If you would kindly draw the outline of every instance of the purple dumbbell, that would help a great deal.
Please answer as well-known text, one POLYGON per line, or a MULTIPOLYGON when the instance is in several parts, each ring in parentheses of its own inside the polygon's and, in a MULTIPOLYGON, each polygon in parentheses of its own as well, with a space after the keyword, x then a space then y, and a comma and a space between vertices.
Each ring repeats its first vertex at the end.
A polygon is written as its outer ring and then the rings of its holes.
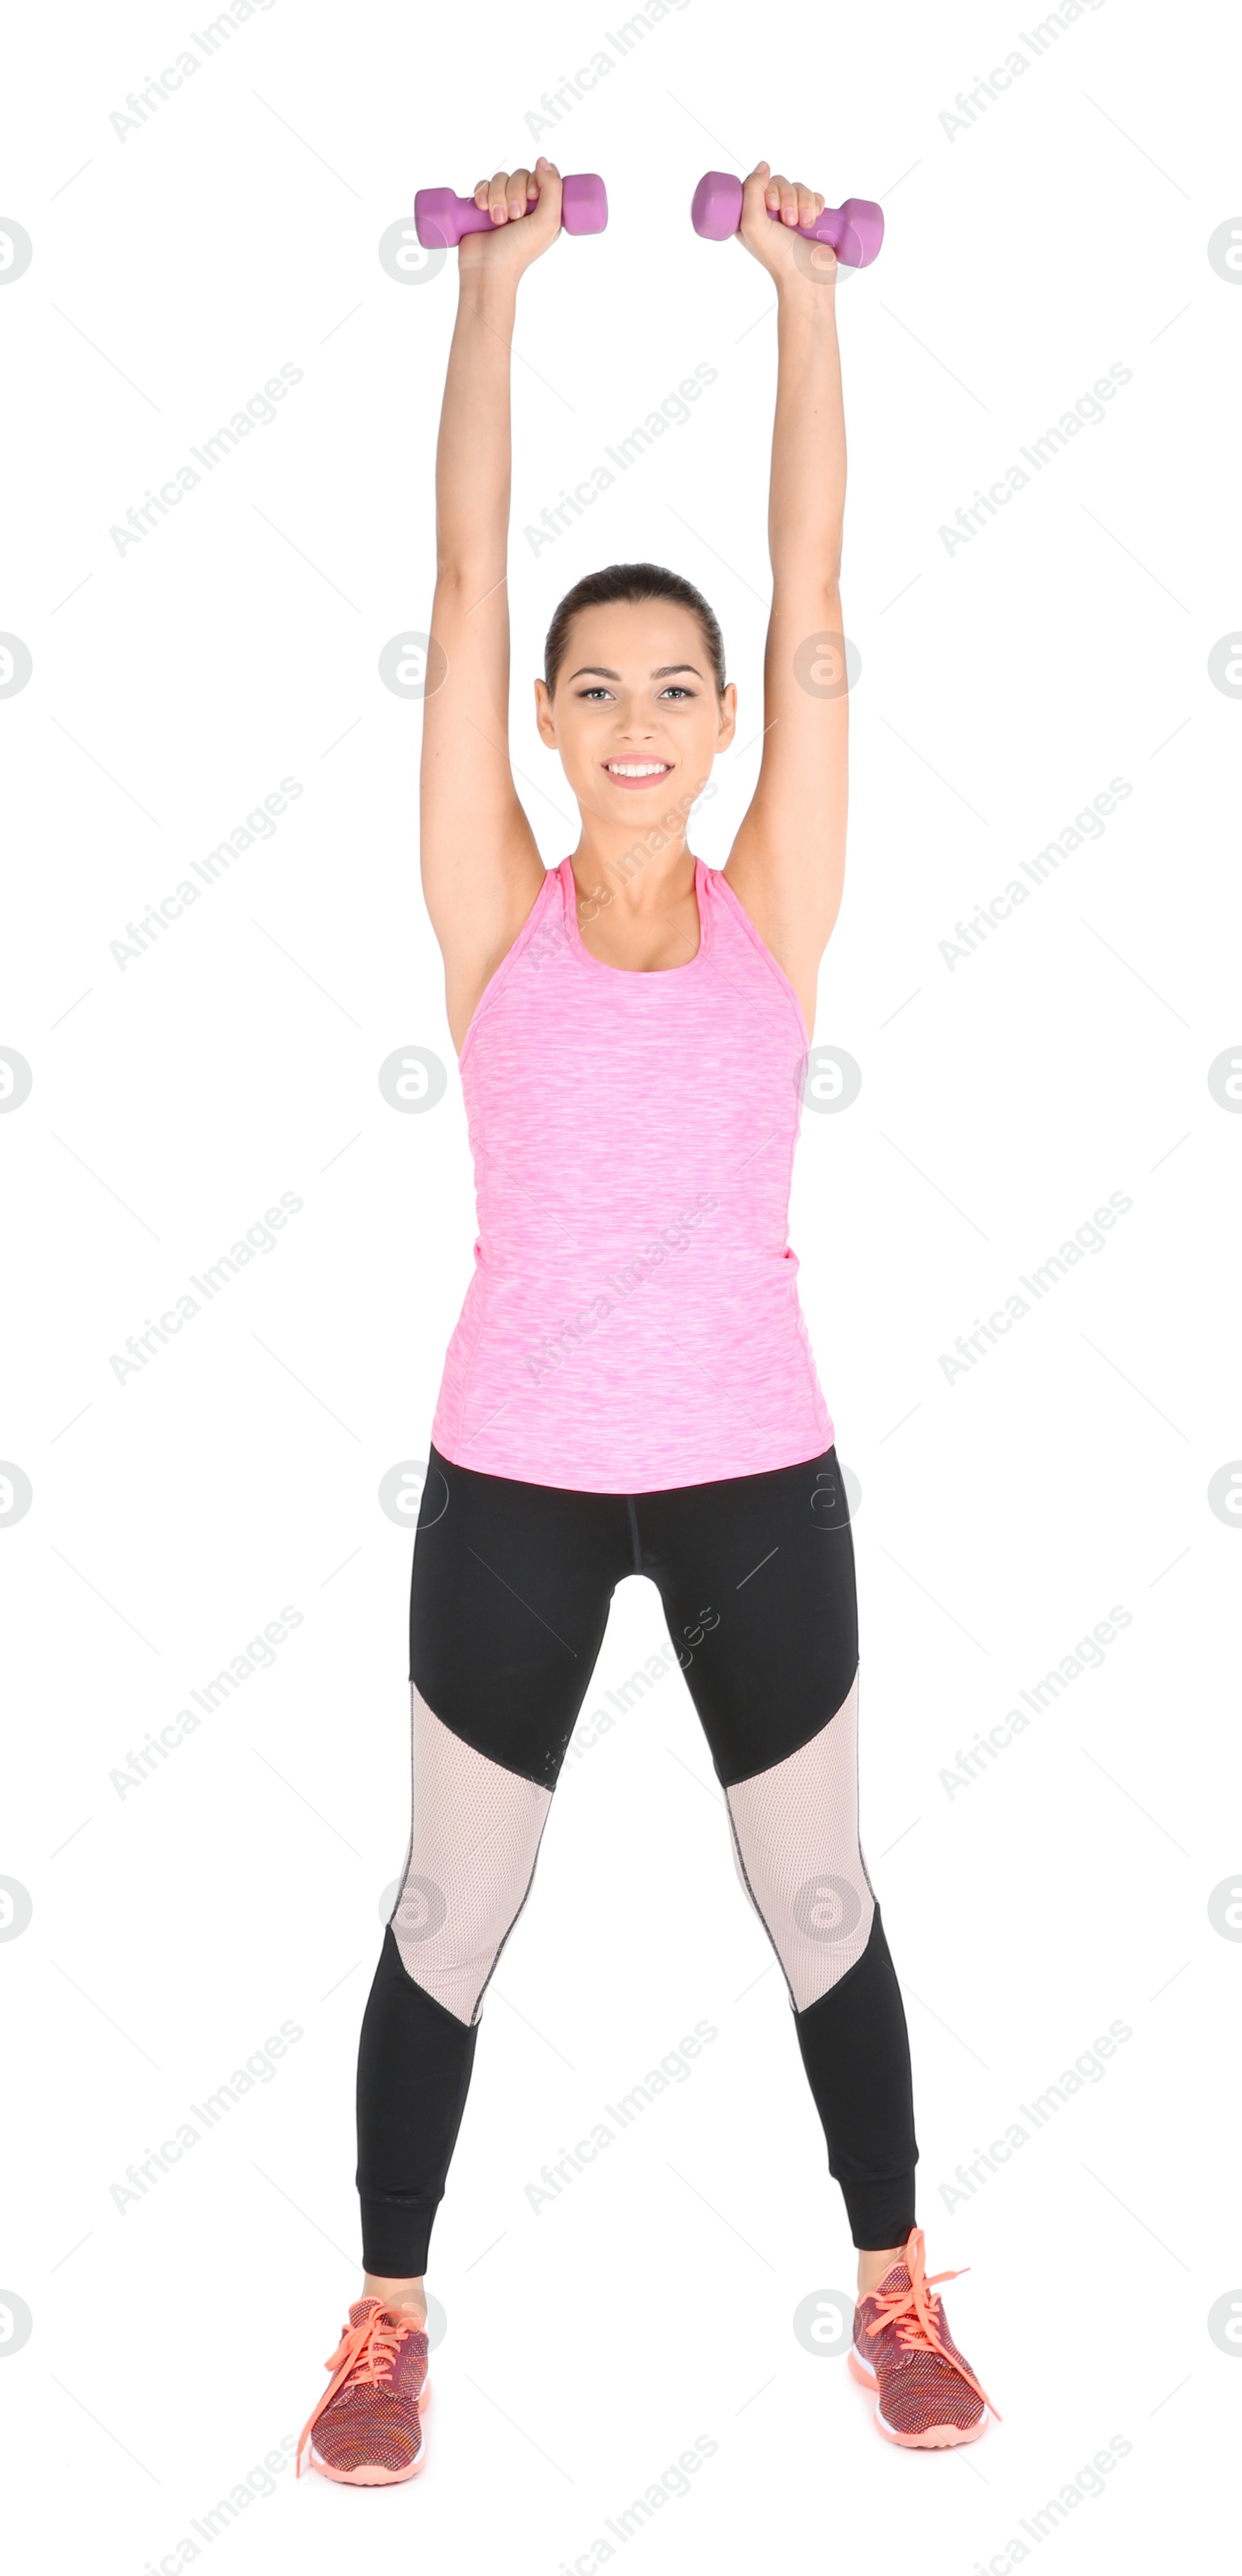
MULTIPOLYGON (((503 230, 492 223, 489 209, 480 209, 471 198, 458 197, 448 188, 419 189, 414 200, 415 226, 420 244, 425 247, 455 246, 466 232, 503 230)), ((604 181, 596 173, 565 176, 562 182, 562 227, 568 233, 578 235, 598 233, 606 228, 608 211, 604 181)), ((538 201, 529 200, 528 213, 538 201)))
MULTIPOLYGON (((876 202, 848 197, 839 208, 825 208, 813 227, 785 227, 803 238, 831 245, 843 265, 856 269, 870 264, 878 255, 884 235, 884 212, 876 202)), ((695 231, 705 238, 719 241, 736 233, 743 209, 743 184, 731 174, 709 170, 699 182, 692 201, 691 218, 695 231)), ((767 209, 772 221, 783 221, 778 211, 767 209)))

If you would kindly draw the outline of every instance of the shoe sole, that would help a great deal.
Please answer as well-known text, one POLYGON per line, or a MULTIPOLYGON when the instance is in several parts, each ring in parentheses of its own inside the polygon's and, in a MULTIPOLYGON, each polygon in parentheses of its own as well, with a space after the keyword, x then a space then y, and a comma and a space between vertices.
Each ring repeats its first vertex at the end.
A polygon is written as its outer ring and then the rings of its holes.
MULTIPOLYGON (((407 2468, 393 2471, 378 2465, 364 2464, 353 2470, 344 2470, 331 2466, 318 2455, 312 2442, 309 2453, 309 2465, 331 2481, 362 2486, 377 2486, 405 2482, 414 2477, 423 2467, 426 2455, 425 2441, 421 2441, 418 2453, 407 2468)), ((428 2379, 424 2384, 418 2399, 418 2410, 420 2418, 430 2398, 431 2387, 428 2379)))
POLYGON ((986 2426, 986 2410, 975 2424, 965 2428, 947 2424, 930 2426, 918 2434, 901 2433, 886 2421, 881 2411, 877 2376, 873 2368, 859 2355, 856 2346, 851 2346, 848 2356, 848 2368, 855 2381, 875 2397, 874 2421, 882 2436, 900 2447, 937 2448, 956 2447, 979 2438, 986 2426))

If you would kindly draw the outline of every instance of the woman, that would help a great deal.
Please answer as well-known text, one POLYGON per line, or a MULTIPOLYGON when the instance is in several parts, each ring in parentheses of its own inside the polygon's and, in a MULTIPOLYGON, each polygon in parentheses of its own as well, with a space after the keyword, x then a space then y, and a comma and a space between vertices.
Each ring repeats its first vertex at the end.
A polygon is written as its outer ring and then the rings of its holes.
POLYGON ((778 378, 768 524, 773 577, 760 778, 723 872, 689 852, 687 818, 737 723, 716 617, 689 582, 652 564, 613 566, 578 583, 555 612, 535 693, 540 739, 558 751, 582 817, 576 851, 546 872, 508 761, 509 354, 519 277, 560 233, 561 176, 546 159, 475 188, 493 229, 465 235, 436 464, 437 569, 422 767, 422 884, 445 963, 447 1012, 467 1102, 480 1210, 475 1272, 445 1360, 411 1577, 414 1820, 407 1863, 363 2022, 357 2082, 365 2279, 306 2433, 312 2464, 344 2483, 394 2483, 422 2466, 427 2244, 466 2100, 484 1990, 527 1897, 553 1791, 621 1577, 654 1578, 727 1803, 736 1869, 784 1969, 798 2042, 860 2257, 852 2371, 875 2393, 879 2430, 905 2446, 942 2447, 976 2437, 989 2402, 949 2337, 915 2222, 910 2060, 900 1993, 857 1837, 857 1627, 852 1537, 832 1431, 798 1302, 786 1209, 820 960, 842 900, 848 698, 832 682, 846 462, 831 254, 796 237, 825 201, 758 164, 746 182, 739 238, 777 286, 778 378))

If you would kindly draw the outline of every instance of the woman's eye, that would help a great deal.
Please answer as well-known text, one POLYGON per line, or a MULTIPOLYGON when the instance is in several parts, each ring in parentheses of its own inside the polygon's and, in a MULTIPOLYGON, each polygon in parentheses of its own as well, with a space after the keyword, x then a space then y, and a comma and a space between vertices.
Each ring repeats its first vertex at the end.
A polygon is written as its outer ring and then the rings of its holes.
MULTIPOLYGON (((582 702, 601 698, 610 693, 606 685, 601 683, 591 685, 577 694, 582 702)), ((685 699, 690 698, 695 694, 682 684, 667 684, 661 695, 685 699)))

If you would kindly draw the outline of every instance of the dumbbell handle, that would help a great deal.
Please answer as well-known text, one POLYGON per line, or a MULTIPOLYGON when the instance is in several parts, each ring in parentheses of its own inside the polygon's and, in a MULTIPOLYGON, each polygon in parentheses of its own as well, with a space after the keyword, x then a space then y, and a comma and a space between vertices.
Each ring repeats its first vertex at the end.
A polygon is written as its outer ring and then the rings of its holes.
MULTIPOLYGON (((877 257, 884 236, 884 212, 876 202, 848 197, 839 208, 825 208, 813 227, 796 227, 799 237, 831 245, 843 265, 856 268, 868 265, 877 257)), ((692 202, 691 214, 694 230, 704 237, 719 241, 736 233, 743 209, 743 184, 733 175, 709 170, 700 181, 692 202)), ((765 209, 773 221, 783 221, 778 210, 765 209)))
MULTIPOLYGON (((503 229, 492 224, 489 208, 480 209, 472 198, 460 197, 448 188, 430 188, 417 191, 414 202, 415 228, 422 247, 456 246, 465 233, 503 229)), ((596 174, 567 175, 562 182, 562 227, 571 234, 592 234, 606 229, 608 210, 604 181, 596 174)), ((527 211, 532 211, 537 200, 530 200, 527 211)))

